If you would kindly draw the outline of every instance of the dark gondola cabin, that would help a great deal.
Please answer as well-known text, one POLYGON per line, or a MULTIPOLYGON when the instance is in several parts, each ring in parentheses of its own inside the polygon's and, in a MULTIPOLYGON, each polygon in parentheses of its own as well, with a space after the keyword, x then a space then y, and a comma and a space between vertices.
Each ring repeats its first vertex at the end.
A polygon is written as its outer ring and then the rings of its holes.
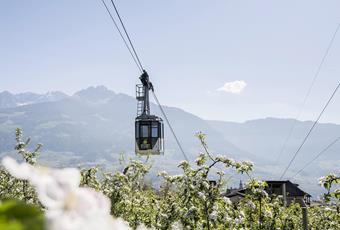
POLYGON ((152 115, 144 116, 143 115, 136 118, 135 125, 135 129, 136 148, 135 150, 137 154, 142 155, 159 155, 164 153, 164 128, 162 119, 156 116, 152 115))
POLYGON ((140 78, 142 84, 136 86, 137 111, 137 116, 135 120, 135 150, 136 154, 141 155, 159 155, 164 153, 164 129, 163 120, 155 115, 151 115, 150 113, 149 94, 149 90, 153 90, 152 84, 149 80, 148 74, 144 71, 140 78))

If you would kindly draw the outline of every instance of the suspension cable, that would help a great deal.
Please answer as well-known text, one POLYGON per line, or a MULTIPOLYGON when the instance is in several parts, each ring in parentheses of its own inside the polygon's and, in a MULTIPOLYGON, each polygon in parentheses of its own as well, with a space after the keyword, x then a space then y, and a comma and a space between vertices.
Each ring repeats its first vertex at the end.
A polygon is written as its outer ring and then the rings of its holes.
POLYGON ((144 70, 143 66, 142 65, 138 55, 134 47, 129 35, 123 22, 121 18, 117 8, 113 0, 111 0, 111 2, 113 6, 118 17, 121 24, 128 39, 133 51, 138 62, 141 69, 144 70))
MULTIPOLYGON (((142 65, 138 55, 130 37, 124 24, 122 20, 118 10, 113 0, 111 0, 112 6, 113 6, 118 17, 121 25, 129 42, 130 46, 129 46, 119 28, 119 27, 113 17, 104 0, 101 0, 110 16, 114 24, 120 35, 123 40, 126 47, 130 53, 134 61, 141 72, 143 73, 144 69, 142 65), (130 45, 132 49, 132 51, 131 52, 130 45)), ((186 161, 190 161, 189 160, 183 149, 175 132, 165 112, 156 95, 153 90, 151 90, 156 101, 168 125, 173 135, 178 146, 186 161)))
POLYGON ((298 119, 299 119, 302 113, 302 111, 307 101, 307 100, 311 93, 313 87, 320 73, 324 63, 328 55, 330 50, 332 47, 337 34, 340 27, 340 24, 338 24, 336 29, 330 41, 318 67, 315 73, 311 83, 305 96, 299 110, 297 115, 294 120, 293 124, 290 129, 288 135, 285 140, 283 145, 276 159, 274 164, 276 165, 280 162, 281 157, 284 152, 289 141, 296 127, 298 119))
POLYGON ((330 103, 340 86, 340 84, 339 83, 329 99, 324 107, 318 117, 314 122, 312 126, 307 134, 303 140, 301 144, 297 150, 282 174, 280 178, 281 179, 282 179, 293 162, 304 145, 315 127, 326 109, 330 103))
POLYGON ((156 95, 154 91, 152 89, 152 92, 156 102, 158 105, 167 123, 172 133, 179 148, 186 161, 190 162, 189 161, 189 160, 183 149, 175 132, 171 125, 169 120, 165 112, 156 95))
POLYGON ((111 19, 115 26, 115 27, 119 33, 119 34, 123 41, 130 54, 141 73, 144 72, 141 70, 143 70, 138 63, 128 44, 119 27, 111 13, 104 0, 101 0, 107 11, 111 19))
POLYGON ((333 141, 325 148, 320 152, 310 161, 303 166, 302 169, 301 169, 293 176, 290 178, 292 179, 294 178, 299 174, 306 168, 311 164, 318 158, 323 154, 335 144, 340 140, 340 137, 337 138, 333 141))

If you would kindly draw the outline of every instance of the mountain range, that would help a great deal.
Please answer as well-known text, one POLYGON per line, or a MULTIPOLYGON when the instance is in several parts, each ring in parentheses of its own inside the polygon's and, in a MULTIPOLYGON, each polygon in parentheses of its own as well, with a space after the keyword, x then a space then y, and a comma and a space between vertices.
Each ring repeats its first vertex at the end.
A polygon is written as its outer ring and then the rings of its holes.
POLYGON ((44 102, 49 102, 61 100, 69 96, 61 92, 49 92, 45 94, 38 94, 29 92, 16 94, 13 94, 7 91, 2 91, 4 92, 0 92, 0 107, 1 109, 6 108, 11 108, 19 106, 27 105, 32 104, 44 102))
MULTIPOLYGON (((19 127, 23 129, 25 136, 31 136, 32 144, 43 143, 41 158, 42 163, 57 167, 93 165, 101 165, 106 168, 112 169, 121 167, 119 159, 122 155, 126 158, 134 156, 134 120, 136 113, 136 99, 128 95, 114 92, 103 86, 85 88, 71 96, 58 92, 52 92, 45 94, 26 93, 14 94, 5 91, 0 94, 0 152, 2 156, 9 154, 14 155, 13 148, 15 144, 14 133, 15 128, 19 127)), ((291 119, 268 118, 248 121, 243 123, 205 120, 195 115, 178 108, 163 106, 189 159, 193 161, 202 150, 194 134, 200 131, 207 134, 207 140, 210 151, 214 154, 221 154, 240 160, 252 160, 255 164, 255 175, 263 179, 278 179, 285 166, 312 125, 312 121, 299 121, 291 119), (284 148, 284 143, 294 123, 295 129, 284 148)), ((294 174, 294 170, 299 169, 340 134, 340 125, 334 124, 318 124, 311 136, 297 158, 287 176, 294 174)), ((312 165, 294 179, 313 194, 319 193, 316 178, 331 171, 338 170, 340 144, 335 144, 312 165)), ((164 156, 152 157, 150 161, 153 165, 154 172, 164 170, 174 173, 178 172, 177 165, 183 158, 170 131, 166 126, 165 133, 165 146, 166 150, 164 156)), ((159 110, 153 103, 150 110, 157 114, 161 114, 159 110)), ((234 180, 244 179, 244 177, 235 176, 234 180)))

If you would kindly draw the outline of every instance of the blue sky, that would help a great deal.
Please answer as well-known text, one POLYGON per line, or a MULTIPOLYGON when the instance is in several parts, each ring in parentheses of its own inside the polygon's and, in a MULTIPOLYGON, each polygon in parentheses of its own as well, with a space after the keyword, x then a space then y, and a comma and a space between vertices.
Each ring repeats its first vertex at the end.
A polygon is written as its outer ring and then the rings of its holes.
MULTIPOLYGON (((145 67, 148 71, 155 86, 159 98, 163 104, 179 107, 207 119, 242 121, 256 118, 271 117, 295 117, 327 46, 340 20, 340 1, 291 0, 279 1, 250 0, 246 1, 232 0, 205 1, 201 0, 174 0, 170 1, 148 0, 141 1, 117 0, 117 4, 145 67), (231 89, 227 83, 236 81, 238 86, 229 92, 221 89, 231 89)), ((115 91, 134 95, 134 86, 138 81, 138 72, 113 25, 99 0, 60 0, 56 1, 36 0, 12 0, 0 2, 0 27, 1 31, 0 48, 0 91, 22 92, 26 91, 41 92, 60 90, 70 94, 82 88, 94 85, 104 85, 115 91)), ((340 80, 340 31, 318 78, 301 116, 302 120, 315 119, 328 98, 340 80)), ((340 91, 320 121, 340 123, 340 91)))

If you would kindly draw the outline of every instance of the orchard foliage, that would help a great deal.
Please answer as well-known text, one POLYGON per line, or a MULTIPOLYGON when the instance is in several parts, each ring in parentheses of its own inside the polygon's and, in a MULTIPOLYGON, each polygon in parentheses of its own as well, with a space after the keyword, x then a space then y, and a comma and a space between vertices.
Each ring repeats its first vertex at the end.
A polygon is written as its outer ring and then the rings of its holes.
MULTIPOLYGON (((265 192, 266 183, 257 179, 252 176, 253 164, 247 161, 237 161, 222 155, 215 156, 210 153, 204 134, 198 132, 197 137, 203 148, 193 165, 186 161, 180 162, 178 166, 182 173, 176 175, 171 175, 166 172, 159 172, 158 176, 161 183, 160 187, 155 188, 145 180, 151 168, 150 164, 136 160, 131 160, 127 163, 121 162, 125 168, 120 172, 104 172, 98 167, 89 168, 78 171, 74 169, 45 169, 41 171, 37 163, 37 159, 41 144, 32 150, 28 150, 30 139, 23 141, 21 129, 17 129, 16 134, 17 144, 15 148, 25 164, 18 165, 14 163, 14 168, 28 168, 31 176, 22 175, 14 170, 6 171, 3 167, 0 172, 0 194, 2 202, 0 206, 0 226, 10 222, 13 229, 24 229, 27 224, 27 218, 31 218, 31 227, 25 229, 38 229, 42 226, 52 229, 62 229, 59 224, 75 224, 74 219, 78 220, 77 225, 72 225, 73 229, 90 229, 92 223, 101 223, 102 229, 113 224, 107 218, 105 210, 114 218, 119 218, 123 220, 133 229, 147 228, 152 229, 254 229, 302 229, 302 211, 299 205, 294 203, 287 207, 283 206, 281 197, 270 196, 265 192), (225 197, 227 182, 226 178, 231 177, 225 173, 244 174, 248 176, 248 181, 246 185, 247 193, 244 199, 235 204, 225 197), (45 194, 40 181, 35 179, 35 174, 42 175, 48 185, 52 181, 60 191, 54 201, 60 204, 57 208, 49 200, 43 199, 45 194), (20 210, 27 209, 27 217, 9 214, 16 205, 20 210), (89 205, 94 209, 90 212, 78 208, 89 205), (76 198, 70 205, 68 194, 73 194, 76 198), (42 213, 45 213, 47 226, 42 217, 42 213), (67 188, 57 186, 61 184, 68 184, 67 188), (13 199, 23 202, 29 206, 13 201, 13 199), (111 206, 106 204, 106 200, 110 200, 111 206), (58 219, 53 216, 56 210, 58 219), (79 173, 79 180, 74 179, 79 173), (94 217, 98 212, 103 214, 94 217), (60 175, 70 175, 68 178, 60 175), (94 201, 88 204, 94 196, 94 201), (72 222, 68 222, 72 215, 72 222)), ((339 212, 340 192, 336 187, 340 182, 339 176, 331 174, 319 180, 321 184, 326 190, 324 200, 329 205, 318 206, 308 208, 310 229, 340 229, 340 217, 339 212)), ((127 228, 125 223, 121 220, 121 228, 127 228)))
POLYGON ((339 206, 340 198, 340 187, 339 189, 340 181, 340 175, 337 175, 333 173, 319 179, 319 181, 320 185, 324 187, 327 191, 324 195, 324 198, 326 202, 330 202, 332 201, 338 204, 339 206))

